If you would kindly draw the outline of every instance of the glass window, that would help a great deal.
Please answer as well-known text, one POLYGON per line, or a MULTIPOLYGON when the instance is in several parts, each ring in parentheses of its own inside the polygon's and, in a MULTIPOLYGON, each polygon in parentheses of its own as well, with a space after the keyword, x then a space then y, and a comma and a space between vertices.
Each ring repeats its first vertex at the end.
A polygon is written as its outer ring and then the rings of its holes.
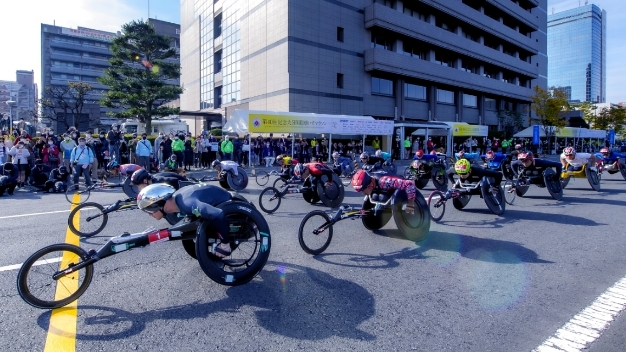
POLYGON ((463 94, 463 105, 469 107, 477 107, 477 96, 468 94, 463 94))
POLYGON ((405 98, 422 100, 426 100, 426 87, 423 86, 406 83, 404 85, 404 94, 405 98))
POLYGON ((372 94, 391 95, 393 95, 393 82, 390 80, 374 77, 372 77, 372 94))
POLYGON ((440 89, 437 89, 437 102, 444 103, 454 104, 454 92, 440 89))
POLYGON ((492 98, 485 98, 484 101, 484 106, 486 110, 497 110, 496 100, 492 98))
POLYGON ((337 73, 337 88, 344 88, 344 75, 340 73, 337 73))

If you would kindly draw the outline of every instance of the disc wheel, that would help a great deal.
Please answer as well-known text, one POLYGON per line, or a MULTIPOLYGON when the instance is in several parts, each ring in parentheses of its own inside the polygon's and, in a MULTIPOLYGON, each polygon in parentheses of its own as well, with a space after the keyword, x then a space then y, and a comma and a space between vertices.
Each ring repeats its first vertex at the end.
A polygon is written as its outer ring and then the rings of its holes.
POLYGON ((17 287, 20 297, 27 303, 37 308, 46 309, 53 309, 65 306, 76 300, 86 291, 93 277, 93 266, 89 265, 77 271, 72 272, 56 280, 52 276, 61 271, 67 270, 80 262, 88 259, 88 253, 80 247, 69 244, 55 244, 37 251, 26 260, 18 272, 17 281, 17 287))
POLYGON ((298 232, 298 237, 300 246, 306 253, 314 255, 324 252, 330 244, 333 234, 333 226, 330 224, 331 220, 330 216, 323 211, 319 210, 314 210, 306 215, 302 220, 298 232))
POLYGON ((460 210, 464 208, 469 202, 470 201, 472 196, 469 194, 465 194, 467 195, 463 195, 453 198, 452 201, 453 205, 455 209, 460 210))
POLYGON ((516 195, 520 197, 522 197, 526 194, 530 187, 530 185, 519 185, 519 180, 517 181, 518 183, 516 187, 515 186, 516 195))
POLYGON ((511 205, 513 204, 515 200, 517 195, 516 188, 515 183, 516 185, 517 180, 512 181, 507 179, 503 185, 503 187, 504 197, 507 204, 511 205))
POLYGON ((549 193, 556 201, 561 200, 563 196, 563 189, 560 181, 557 174, 552 168, 548 168, 543 172, 544 182, 549 193))
POLYGON ((593 171, 590 167, 585 167, 585 171, 587 179, 590 185, 595 191, 599 191, 601 190, 600 181, 597 171, 593 171))
POLYGON ((106 227, 108 220, 108 214, 104 212, 104 207, 98 203, 92 202, 87 202, 79 205, 72 209, 68 218, 68 228, 75 234, 82 237, 88 237, 93 236, 101 232, 106 227))
POLYGON ((316 186, 317 190, 317 195, 324 205, 328 207, 334 208, 340 206, 344 199, 345 192, 345 188, 339 177, 333 173, 331 180, 328 180, 328 178, 323 176, 319 179, 316 186), (326 183, 330 181, 332 184, 327 187, 326 183))
POLYGON ((265 213, 270 214, 275 212, 280 206, 282 198, 279 191, 273 187, 267 187, 260 193, 259 198, 259 206, 265 213))
POLYGON ((486 204, 490 211, 496 215, 501 215, 505 212, 506 204, 503 190, 500 186, 496 187, 490 182, 487 178, 483 178, 483 181, 481 187, 481 192, 484 200, 486 204))
POLYGON ((234 286, 244 284, 250 281, 262 270, 268 259, 271 247, 271 238, 269 226, 261 214, 250 204, 238 201, 232 201, 219 206, 224 213, 229 226, 231 240, 230 245, 232 251, 230 255, 224 258, 219 258, 213 254, 212 246, 220 244, 218 235, 208 221, 204 221, 198 228, 196 243, 196 251, 199 264, 207 276, 217 283, 228 286, 234 286))
POLYGON ((567 176, 569 177, 562 178, 561 181, 562 188, 565 189, 566 187, 569 183, 571 177, 567 176))
MULTIPOLYGON (((385 226, 389 221, 392 217, 392 208, 388 207, 377 211, 376 215, 371 214, 367 216, 361 218, 363 225, 369 230, 375 231, 385 226)), ((362 210, 368 210, 372 209, 376 206, 370 202, 369 199, 365 199, 365 200, 362 206, 362 210)))
POLYGON ((434 187, 438 190, 444 192, 447 190, 447 181, 448 181, 446 177, 444 168, 443 168, 439 166, 434 166, 431 172, 431 179, 434 187))
POLYGON ((268 172, 261 170, 257 171, 256 170, 255 180, 258 186, 264 186, 268 183, 269 179, 269 175, 268 172))
POLYGON ((626 165, 621 163, 619 165, 619 169, 622 176, 623 176, 624 180, 626 180, 626 165))
POLYGON ((418 189, 422 189, 428 184, 429 180, 429 178, 417 178, 415 181, 415 185, 418 189))
POLYGON ((87 201, 89 199, 91 190, 83 183, 79 183, 77 184, 69 185, 65 193, 66 198, 69 203, 77 205, 87 201), (76 201, 74 198, 75 195, 78 195, 76 201))
POLYGON ((407 213, 403 208, 407 202, 406 193, 402 192, 397 192, 393 204, 393 215, 396 225, 406 238, 412 241, 418 242, 423 240, 429 234, 431 218, 429 214, 428 205, 425 199, 421 193, 417 191, 414 201, 414 213, 407 213))
POLYGON ((248 177, 246 172, 242 168, 238 167, 237 170, 237 175, 235 175, 231 172, 228 172, 226 176, 227 182, 230 188, 235 191, 240 191, 246 188, 248 183, 248 177))
POLYGON ((429 196, 427 201, 429 209, 431 219, 436 222, 440 221, 443 217, 445 213, 445 208, 446 202, 444 193, 438 190, 431 192, 429 196))

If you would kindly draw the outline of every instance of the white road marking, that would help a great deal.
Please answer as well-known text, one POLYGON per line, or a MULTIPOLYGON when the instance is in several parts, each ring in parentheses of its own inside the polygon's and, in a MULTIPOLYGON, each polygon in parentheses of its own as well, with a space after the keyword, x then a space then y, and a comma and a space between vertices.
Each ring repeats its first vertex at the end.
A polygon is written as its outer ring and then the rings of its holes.
POLYGON ((2 219, 16 218, 20 217, 24 217, 40 215, 52 214, 59 213, 69 212, 72 210, 60 210, 58 211, 54 211, 38 213, 24 214, 16 215, 4 216, 0 217, 0 221, 2 219))
POLYGON ((589 306, 580 312, 532 352, 573 351, 580 351, 584 349, 601 336, 603 332, 610 324, 626 307, 626 277, 624 277, 607 290, 601 295, 589 306))
MULTIPOLYGON (((35 266, 46 264, 56 263, 61 261, 62 257, 57 257, 59 258, 54 258, 45 260, 41 260, 37 261, 32 265, 35 266)), ((23 264, 23 263, 19 264, 11 265, 8 266, 0 267, 0 272, 14 270, 20 269, 23 264)))

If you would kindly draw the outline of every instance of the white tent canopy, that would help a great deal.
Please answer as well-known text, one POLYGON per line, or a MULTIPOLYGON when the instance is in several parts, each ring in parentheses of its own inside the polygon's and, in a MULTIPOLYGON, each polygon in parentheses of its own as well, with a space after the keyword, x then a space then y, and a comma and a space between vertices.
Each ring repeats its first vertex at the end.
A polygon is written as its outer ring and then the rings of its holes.
MULTIPOLYGON (((564 127, 559 130, 556 134, 556 138, 583 138, 604 139, 606 136, 606 131, 602 130, 592 130, 584 128, 570 127, 564 127)), ((525 129, 513 135, 513 137, 518 138, 533 138, 533 126, 530 126, 525 129)), ((539 130, 541 138, 545 138, 546 134, 544 128, 544 126, 540 126, 539 130)), ((554 129, 554 127, 548 127, 548 131, 554 129)))
MULTIPOLYGON (((533 126, 529 126, 523 130, 513 135, 513 137, 518 138, 532 138, 533 136, 533 126)), ((543 126, 540 126, 539 130, 540 136, 541 138, 545 138, 546 136, 543 126)))

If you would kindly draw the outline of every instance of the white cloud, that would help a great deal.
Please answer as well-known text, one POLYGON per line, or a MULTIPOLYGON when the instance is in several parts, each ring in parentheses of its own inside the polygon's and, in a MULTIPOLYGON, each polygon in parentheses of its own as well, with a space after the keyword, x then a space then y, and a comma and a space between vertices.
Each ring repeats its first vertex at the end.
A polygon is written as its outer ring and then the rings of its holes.
MULTIPOLYGON (((35 80, 42 91, 40 83, 41 73, 41 23, 74 28, 78 26, 113 32, 120 31, 121 25, 132 20, 146 19, 148 14, 146 1, 145 9, 132 7, 125 0, 108 0, 104 1, 84 0, 18 0, 16 1, 4 1, 0 15, 0 32, 3 36, 0 48, 0 54, 2 58, 0 62, 0 80, 15 80, 15 70, 35 70, 35 80)), ((137 0, 131 3, 138 4, 137 0)))

